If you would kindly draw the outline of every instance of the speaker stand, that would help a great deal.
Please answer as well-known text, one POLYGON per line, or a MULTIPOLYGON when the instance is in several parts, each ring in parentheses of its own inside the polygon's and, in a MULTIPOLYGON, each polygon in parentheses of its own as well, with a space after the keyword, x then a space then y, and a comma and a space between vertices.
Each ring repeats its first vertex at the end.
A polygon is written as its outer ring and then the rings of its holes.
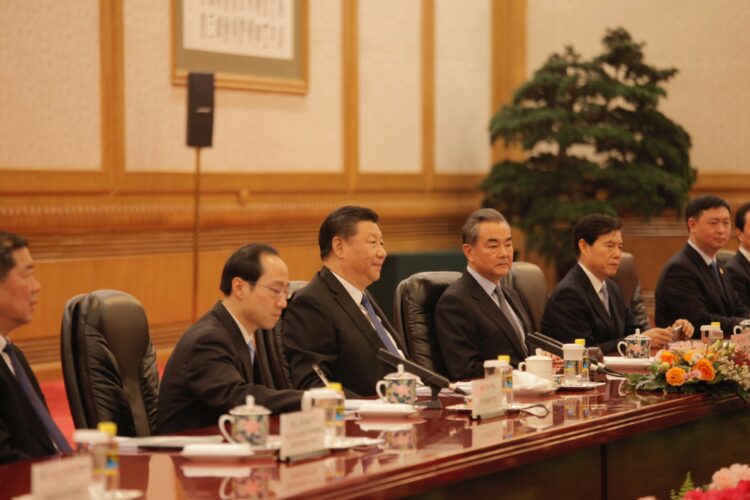
POLYGON ((193 249, 193 279, 192 302, 192 316, 194 322, 198 317, 199 265, 199 248, 200 202, 201 180, 201 147, 196 147, 195 152, 194 188, 193 191, 193 226, 192 231, 193 249))

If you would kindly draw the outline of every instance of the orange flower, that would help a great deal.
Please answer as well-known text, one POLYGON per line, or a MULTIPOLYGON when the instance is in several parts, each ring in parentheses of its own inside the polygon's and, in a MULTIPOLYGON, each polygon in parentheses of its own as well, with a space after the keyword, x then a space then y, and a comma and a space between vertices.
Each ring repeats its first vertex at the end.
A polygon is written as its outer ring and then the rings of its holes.
POLYGON ((689 349, 689 350, 685 352, 683 356, 684 360, 690 364, 691 364, 703 356, 703 353, 695 349, 689 349))
POLYGON ((700 380, 708 381, 712 381, 715 377, 715 370, 712 364, 709 360, 704 358, 695 363, 693 369, 700 372, 700 380))
POLYGON ((684 384, 686 374, 685 370, 679 367, 672 367, 667 371, 665 375, 667 383, 672 386, 680 386, 684 384))
POLYGON ((658 356, 661 362, 665 362, 672 366, 679 361, 679 357, 674 352, 666 350, 660 351, 658 356))

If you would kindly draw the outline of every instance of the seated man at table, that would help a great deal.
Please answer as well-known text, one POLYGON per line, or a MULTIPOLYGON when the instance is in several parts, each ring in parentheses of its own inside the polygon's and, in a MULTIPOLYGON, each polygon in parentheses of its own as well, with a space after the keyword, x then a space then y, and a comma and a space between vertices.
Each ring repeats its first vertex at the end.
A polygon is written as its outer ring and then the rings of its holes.
POLYGON ((525 341, 525 333, 533 331, 530 313, 525 302, 513 289, 501 286, 500 280, 510 272, 513 259, 513 245, 511 229, 504 216, 496 210, 487 208, 474 211, 464 223, 462 231, 463 249, 468 265, 462 276, 445 290, 435 307, 435 320, 436 336, 451 380, 461 380, 483 377, 483 362, 488 359, 495 359, 502 354, 510 355, 512 364, 516 365, 530 353, 525 341))
POLYGON ((41 287, 34 274, 34 264, 25 239, 13 234, 0 231, 0 355, 2 359, 0 363, 0 464, 26 459, 42 457, 72 450, 60 430, 52 419, 36 378, 23 353, 9 338, 11 331, 31 321, 41 287))
POLYGON ((720 322, 722 331, 727 335, 731 333, 734 326, 750 316, 750 307, 741 302, 723 265, 716 260, 716 255, 726 244, 730 236, 731 215, 729 205, 724 199, 709 195, 699 197, 691 201, 685 209, 685 217, 689 233, 688 243, 668 260, 661 273, 656 288, 656 325, 667 325, 677 317, 686 317, 696 328, 716 321, 720 322))
POLYGON ((263 244, 251 244, 238 249, 226 262, 222 272, 220 289, 224 296, 213 308, 189 328, 180 338, 166 365, 159 393, 157 433, 164 434, 194 428, 215 426, 220 416, 235 406, 244 404, 247 395, 254 396, 256 403, 269 408, 274 413, 299 410, 303 393, 299 391, 270 389, 264 385, 260 363, 269 363, 255 350, 254 335, 258 328, 269 329, 273 327, 285 306, 289 279, 287 267, 274 248, 263 244))
POLYGON ((301 390, 324 384, 311 367, 317 364, 327 379, 341 383, 349 397, 374 395, 376 382, 396 369, 376 358, 378 350, 384 347, 395 355, 403 356, 406 351, 402 340, 365 288, 379 279, 386 253, 382 234, 378 226, 378 216, 372 209, 356 206, 344 206, 334 211, 326 217, 319 230, 319 245, 323 266, 306 287, 295 294, 283 319, 283 341, 290 367, 293 385, 301 390))
POLYGON ((750 222, 748 222, 748 216, 750 216, 750 203, 746 203, 737 210, 735 218, 736 234, 739 244, 738 250, 734 257, 727 263, 727 270, 733 286, 742 304, 750 308, 750 222))
POLYGON ((547 303, 542 320, 542 333, 566 343, 573 343, 576 338, 584 338, 588 347, 600 347, 605 354, 617 354, 617 344, 624 336, 632 334, 638 328, 651 339, 651 348, 659 348, 676 339, 690 338, 694 331, 692 325, 684 319, 676 319, 671 327, 682 326, 681 334, 673 336, 669 329, 661 328, 647 329, 648 325, 636 323, 630 309, 626 306, 619 286, 610 278, 615 275, 619 266, 623 247, 620 220, 601 214, 591 214, 582 218, 574 228, 574 247, 578 261, 554 289, 547 303))

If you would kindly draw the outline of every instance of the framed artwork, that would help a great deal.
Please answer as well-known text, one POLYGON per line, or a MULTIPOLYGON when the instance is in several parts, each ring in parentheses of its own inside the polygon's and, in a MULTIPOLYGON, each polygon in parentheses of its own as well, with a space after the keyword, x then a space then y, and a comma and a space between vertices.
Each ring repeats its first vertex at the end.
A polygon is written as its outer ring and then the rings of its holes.
POLYGON ((308 0, 172 0, 172 81, 177 84, 186 84, 188 72, 214 73, 216 87, 302 94, 307 92, 308 10, 308 0))

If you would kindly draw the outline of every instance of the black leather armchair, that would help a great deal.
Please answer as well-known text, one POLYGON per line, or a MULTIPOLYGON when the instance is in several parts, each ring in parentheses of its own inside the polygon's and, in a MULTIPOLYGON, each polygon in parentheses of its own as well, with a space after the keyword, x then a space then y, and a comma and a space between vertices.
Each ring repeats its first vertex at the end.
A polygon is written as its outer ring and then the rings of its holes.
POLYGON ((434 319, 434 309, 440 297, 447 287, 461 276, 461 272, 449 271, 430 271, 417 273, 401 281, 396 289, 394 304, 394 317, 396 325, 405 340, 410 359, 425 368, 447 376, 447 371, 435 336, 434 319))
MULTIPOLYGON (((285 309, 273 329, 267 330, 259 330, 256 334, 256 347, 261 354, 267 360, 268 372, 263 374, 264 378, 268 384, 273 383, 272 388, 280 390, 289 389, 293 388, 291 381, 291 374, 288 361, 285 354, 282 337, 282 328, 285 309)), ((307 285, 308 281, 297 280, 289 282, 289 291, 287 299, 289 303, 297 291, 307 285)))
POLYGON ((536 331, 541 331, 541 321, 548 297, 547 281, 543 271, 536 265, 532 263, 523 261, 517 261, 512 264, 511 272, 502 280, 502 286, 509 286, 520 294, 526 302, 529 308, 534 326, 536 331))
POLYGON ((143 307, 135 297, 124 292, 112 290, 100 290, 74 297, 67 302, 63 315, 61 331, 61 352, 64 381, 73 421, 77 428, 95 428, 100 421, 112 421, 117 424, 119 436, 150 436, 155 426, 159 383, 155 351, 150 340, 147 319, 143 307))

